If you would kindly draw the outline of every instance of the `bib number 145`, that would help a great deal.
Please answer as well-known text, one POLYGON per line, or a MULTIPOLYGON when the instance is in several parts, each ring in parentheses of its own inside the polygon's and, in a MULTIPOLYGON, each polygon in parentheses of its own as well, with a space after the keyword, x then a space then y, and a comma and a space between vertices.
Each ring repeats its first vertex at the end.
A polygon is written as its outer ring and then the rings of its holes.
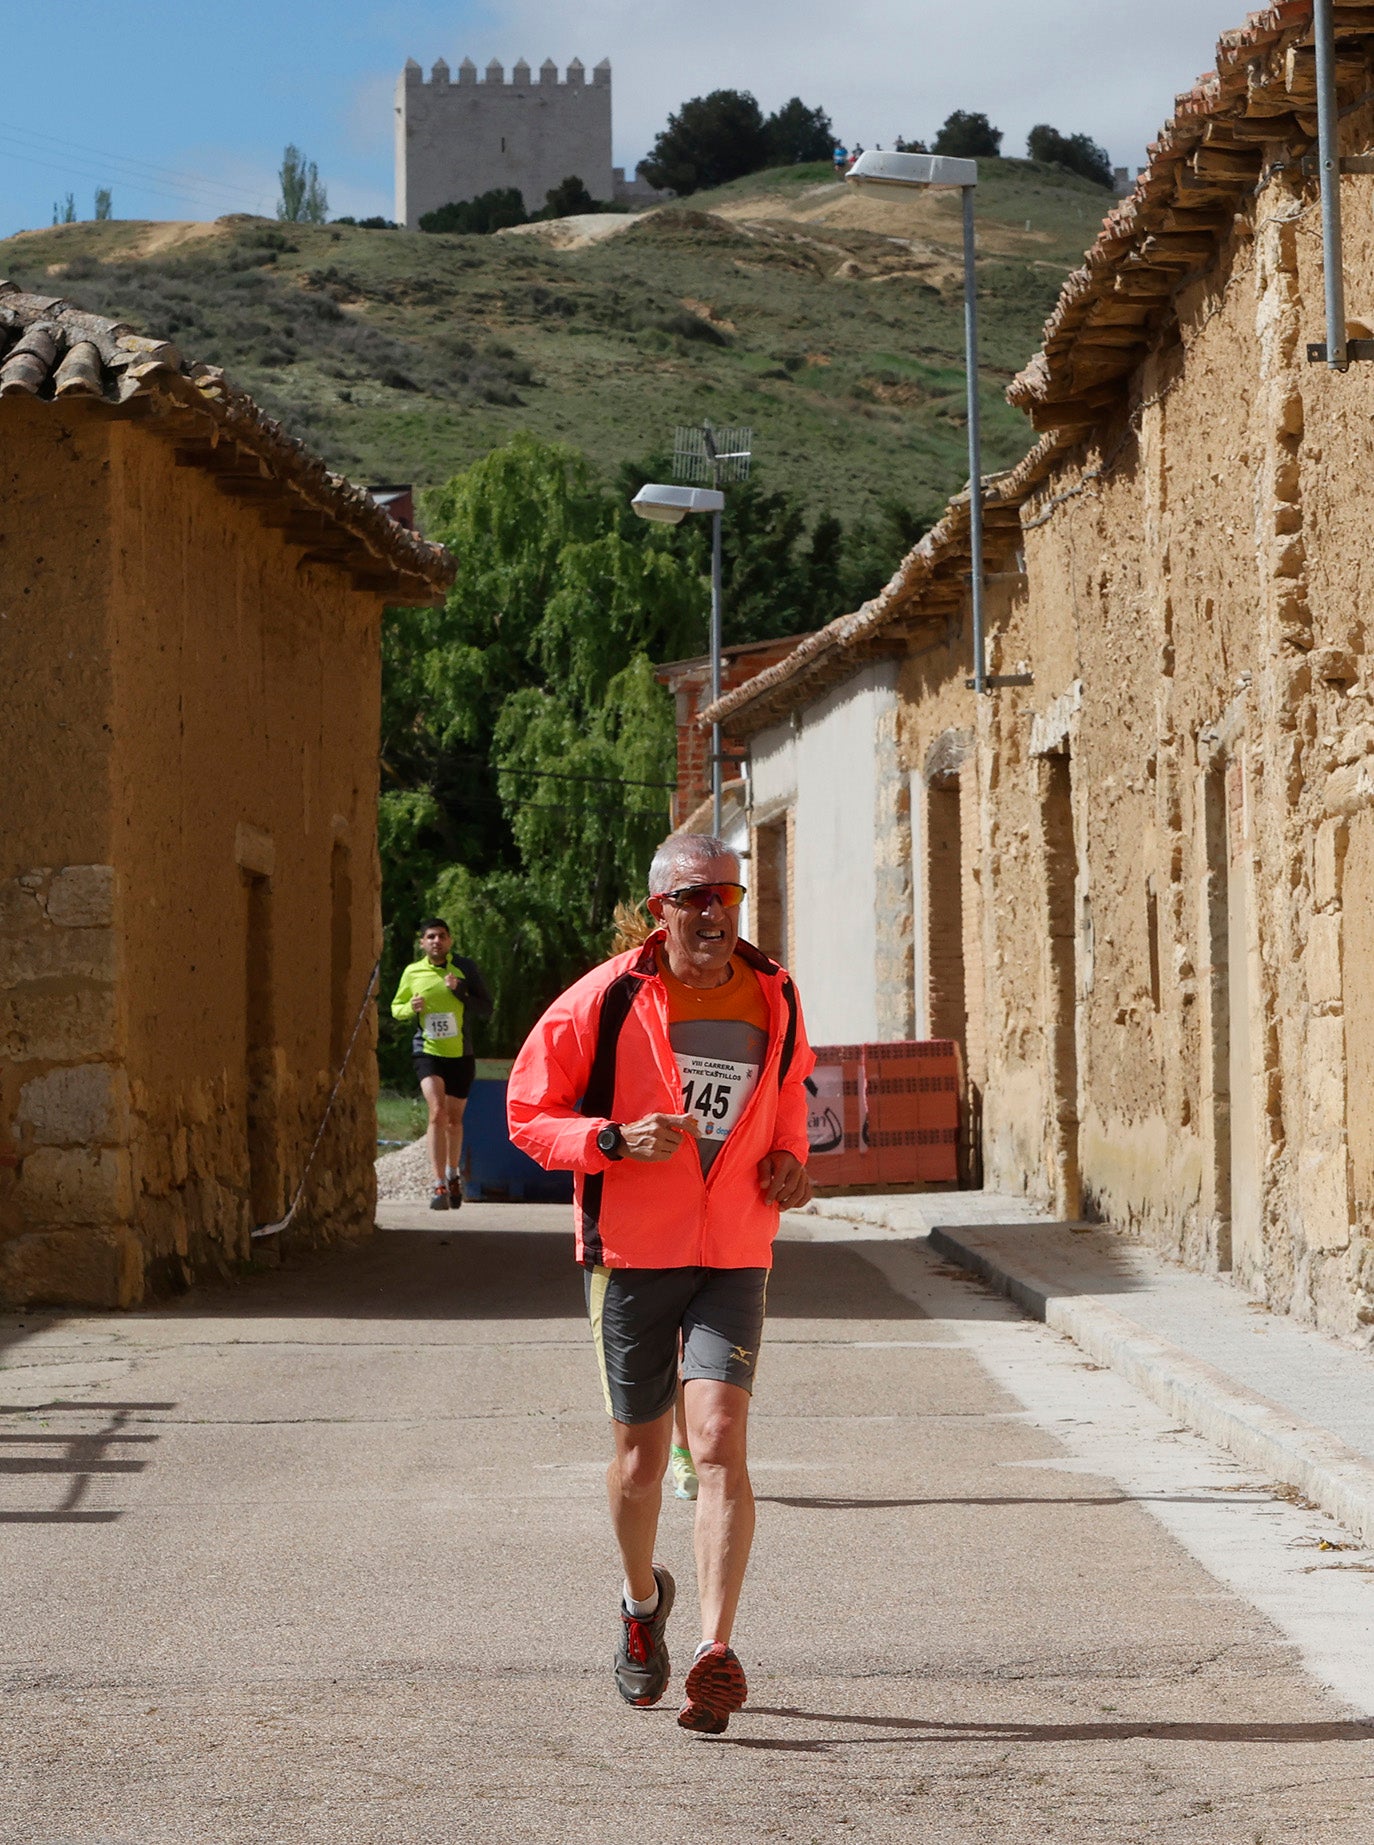
POLYGON ((688 1112, 696 1111, 705 1119, 723 1121, 730 1113, 733 1089, 732 1085, 726 1082, 714 1083, 705 1080, 698 1086, 689 1079, 684 1086, 684 1109, 688 1112))

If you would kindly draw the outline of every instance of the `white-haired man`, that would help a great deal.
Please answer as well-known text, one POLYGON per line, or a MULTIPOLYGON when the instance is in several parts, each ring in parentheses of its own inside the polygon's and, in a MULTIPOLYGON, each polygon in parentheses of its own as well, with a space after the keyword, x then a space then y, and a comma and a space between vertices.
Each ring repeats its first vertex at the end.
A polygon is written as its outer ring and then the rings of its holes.
POLYGON ((648 908, 658 926, 641 946, 611 958, 564 993, 537 1023, 516 1060, 507 1089, 511 1138, 544 1165, 575 1173, 577 1245, 615 1451, 608 1473, 609 1506, 625 1574, 614 1671, 619 1694, 632 1705, 653 1705, 666 1691, 670 1668, 665 1633, 676 1585, 653 1555, 680 1365, 691 1451, 700 1479, 694 1535, 703 1636, 685 1680, 682 1727, 719 1734, 748 1695, 744 1674, 730 1642, 754 1529, 754 1504, 747 1466, 747 1415, 763 1325, 767 1278, 780 1212, 808 1202, 805 1080, 814 1064, 789 974, 738 936, 739 860, 721 839, 677 834, 660 846, 650 868, 648 908))

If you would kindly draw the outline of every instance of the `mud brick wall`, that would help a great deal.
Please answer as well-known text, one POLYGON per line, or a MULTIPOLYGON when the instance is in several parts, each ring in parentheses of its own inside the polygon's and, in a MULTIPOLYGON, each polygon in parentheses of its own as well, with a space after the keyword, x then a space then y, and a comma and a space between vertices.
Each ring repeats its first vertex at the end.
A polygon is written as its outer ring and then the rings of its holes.
MULTIPOLYGON (((329 566, 306 566, 255 508, 222 495, 204 472, 179 466, 175 447, 138 426, 75 409, 10 397, 0 402, 0 666, 14 694, 2 765, 7 788, 0 871, 0 1300, 127 1305, 243 1263, 253 1225, 281 1215, 292 1195, 368 982, 379 938, 375 823, 379 648, 377 601, 329 566)), ((375 1066, 366 1022, 292 1236, 304 1244, 367 1232, 374 1198, 375 1066)))

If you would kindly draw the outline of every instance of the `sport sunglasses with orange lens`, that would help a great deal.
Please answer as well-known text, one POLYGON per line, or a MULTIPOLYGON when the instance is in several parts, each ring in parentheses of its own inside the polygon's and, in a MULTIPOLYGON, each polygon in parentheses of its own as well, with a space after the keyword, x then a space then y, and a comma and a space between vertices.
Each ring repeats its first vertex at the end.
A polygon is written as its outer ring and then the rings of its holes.
POLYGON ((746 894, 746 887, 738 883, 712 883, 687 886, 662 894, 665 898, 683 908, 693 909, 701 913, 708 911, 713 901, 718 902, 725 909, 738 907, 746 894))

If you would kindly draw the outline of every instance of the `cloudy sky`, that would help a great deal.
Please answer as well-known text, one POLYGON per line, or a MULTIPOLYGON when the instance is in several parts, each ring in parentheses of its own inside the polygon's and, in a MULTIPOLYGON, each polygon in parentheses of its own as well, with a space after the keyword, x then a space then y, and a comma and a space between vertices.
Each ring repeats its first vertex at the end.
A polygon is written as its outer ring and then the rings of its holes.
POLYGON ((273 208, 281 148, 292 140, 318 163, 334 213, 391 214, 391 113, 394 78, 406 57, 515 61, 613 60, 616 162, 632 170, 673 106, 717 86, 751 89, 767 109, 795 94, 828 110, 842 139, 889 143, 896 135, 928 136, 954 107, 984 110, 1005 133, 1004 152, 1022 154, 1027 129, 1037 121, 1092 135, 1119 165, 1137 165, 1176 93, 1210 65, 1217 34, 1241 22, 1240 0, 903 0, 535 0, 373 3, 364 0, 202 0, 194 7, 165 0, 132 0, 115 16, 92 0, 66 0, 56 38, 48 8, 7 8, 0 85, 0 235, 50 222, 54 203, 72 192, 79 216, 90 216, 95 186, 110 185, 119 217, 182 218, 273 208))

